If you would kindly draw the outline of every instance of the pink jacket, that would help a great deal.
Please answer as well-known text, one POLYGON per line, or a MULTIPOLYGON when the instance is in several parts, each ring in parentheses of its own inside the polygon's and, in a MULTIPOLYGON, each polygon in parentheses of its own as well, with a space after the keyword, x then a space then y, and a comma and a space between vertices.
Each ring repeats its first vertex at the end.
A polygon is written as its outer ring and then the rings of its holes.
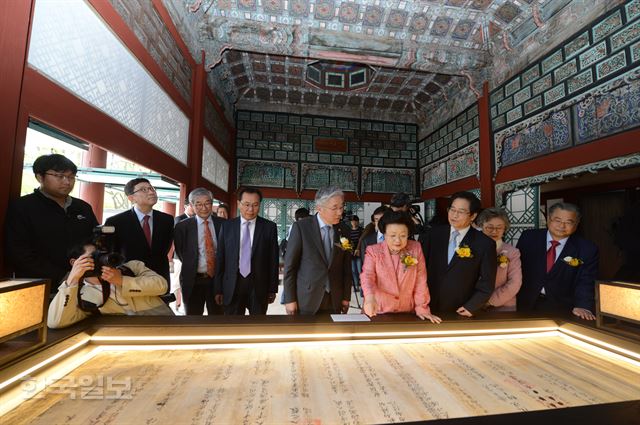
POLYGON ((415 311, 416 314, 430 314, 429 305, 430 297, 426 282, 427 273, 426 268, 426 262, 420 244, 415 241, 409 240, 405 251, 418 260, 418 264, 405 268, 401 262, 397 268, 387 246, 384 242, 368 246, 366 252, 365 259, 360 277, 365 298, 374 294, 378 305, 378 313, 409 312, 415 311))
POLYGON ((522 275, 520 253, 518 249, 507 243, 503 243, 501 247, 497 250, 497 255, 505 254, 509 261, 505 267, 501 266, 499 262, 497 268, 495 289, 489 300, 489 304, 495 307, 494 311, 516 311, 516 296, 522 284, 522 275))

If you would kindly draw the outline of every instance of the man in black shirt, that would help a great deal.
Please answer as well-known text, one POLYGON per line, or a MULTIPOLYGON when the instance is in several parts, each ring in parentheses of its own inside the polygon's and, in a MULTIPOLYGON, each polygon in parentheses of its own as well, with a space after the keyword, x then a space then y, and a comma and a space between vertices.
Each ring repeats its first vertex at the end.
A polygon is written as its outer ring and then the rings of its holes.
POLYGON ((46 278, 51 280, 51 291, 55 294, 58 284, 71 267, 66 256, 67 251, 73 246, 87 242, 92 236, 92 230, 98 223, 90 204, 68 195, 74 188, 77 169, 76 165, 63 155, 52 154, 38 157, 33 165, 34 174, 40 185, 32 194, 26 195, 10 203, 7 213, 5 235, 5 251, 8 263, 17 277, 46 278))

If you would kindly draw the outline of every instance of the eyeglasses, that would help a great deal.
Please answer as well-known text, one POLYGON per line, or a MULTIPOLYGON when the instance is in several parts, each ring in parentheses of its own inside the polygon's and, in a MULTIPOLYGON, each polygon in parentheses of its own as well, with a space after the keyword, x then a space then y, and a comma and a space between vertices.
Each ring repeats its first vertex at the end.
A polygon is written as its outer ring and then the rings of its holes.
POLYGON ((212 201, 208 201, 208 202, 201 203, 197 203, 193 204, 193 207, 196 209, 208 208, 212 206, 212 201))
POLYGON ((484 225, 483 228, 484 229, 490 232, 497 231, 501 231, 505 230, 505 228, 504 226, 500 226, 484 225))
POLYGON ((256 209, 259 208, 260 204, 261 203, 254 203, 244 202, 240 202, 240 205, 243 207, 247 209, 252 208, 256 209))
POLYGON ((156 189, 152 186, 146 186, 133 191, 132 194, 134 194, 139 192, 148 193, 152 192, 155 193, 156 191, 156 189))
POLYGON ((576 221, 571 220, 563 221, 561 219, 557 218, 554 218, 550 220, 553 224, 560 225, 572 227, 576 225, 576 221))
POLYGON ((50 173, 48 172, 44 174, 51 176, 60 181, 62 181, 66 179, 68 182, 73 182, 76 180, 76 176, 72 174, 73 175, 68 175, 57 173, 50 173))
POLYGON ((450 206, 447 210, 450 214, 455 215, 459 214, 460 215, 466 215, 470 214, 470 211, 458 209, 451 207, 450 206))

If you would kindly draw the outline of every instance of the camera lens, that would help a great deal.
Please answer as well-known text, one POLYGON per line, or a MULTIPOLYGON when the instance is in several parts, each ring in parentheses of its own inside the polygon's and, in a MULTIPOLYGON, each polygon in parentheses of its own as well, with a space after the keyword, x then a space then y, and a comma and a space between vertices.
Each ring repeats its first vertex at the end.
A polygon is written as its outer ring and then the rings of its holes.
POLYGON ((113 253, 108 253, 102 256, 100 261, 102 265, 114 268, 118 267, 124 263, 124 259, 122 255, 118 253, 112 252, 113 253))

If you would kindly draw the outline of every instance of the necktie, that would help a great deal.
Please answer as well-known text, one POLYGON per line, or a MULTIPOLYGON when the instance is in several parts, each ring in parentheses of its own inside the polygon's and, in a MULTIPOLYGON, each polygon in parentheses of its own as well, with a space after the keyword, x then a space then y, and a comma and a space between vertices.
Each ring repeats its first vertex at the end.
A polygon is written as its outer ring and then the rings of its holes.
POLYGON ((448 263, 450 263, 454 255, 455 251, 457 247, 457 243, 456 240, 460 233, 456 230, 454 230, 451 235, 451 237, 448 249, 448 263))
POLYGON ((239 271, 242 276, 246 278, 251 272, 251 240, 249 227, 250 223, 248 220, 243 223, 243 228, 242 241, 240 255, 240 262, 239 271))
POLYGON ((151 249, 152 243, 152 239, 151 230, 149 222, 150 217, 149 215, 145 215, 143 219, 143 226, 142 224, 143 231, 149 246, 151 249))
POLYGON ((207 274, 210 278, 214 276, 215 268, 215 252, 212 234, 210 229, 208 220, 204 222, 204 237, 206 257, 207 274))
POLYGON ((561 244, 557 241, 553 240, 551 242, 551 246, 548 250, 547 252, 546 265, 546 272, 549 273, 555 262, 556 258, 556 247, 561 244))
MULTIPOLYGON (((328 265, 332 264, 331 263, 331 238, 330 234, 332 227, 328 225, 324 225, 322 229, 322 238, 323 246, 328 265)), ((330 282, 328 278, 325 283, 325 290, 328 294, 331 291, 330 282)))
POLYGON ((326 225, 321 229, 323 230, 322 239, 325 255, 328 263, 332 262, 331 261, 331 239, 330 235, 331 227, 332 226, 326 225))

